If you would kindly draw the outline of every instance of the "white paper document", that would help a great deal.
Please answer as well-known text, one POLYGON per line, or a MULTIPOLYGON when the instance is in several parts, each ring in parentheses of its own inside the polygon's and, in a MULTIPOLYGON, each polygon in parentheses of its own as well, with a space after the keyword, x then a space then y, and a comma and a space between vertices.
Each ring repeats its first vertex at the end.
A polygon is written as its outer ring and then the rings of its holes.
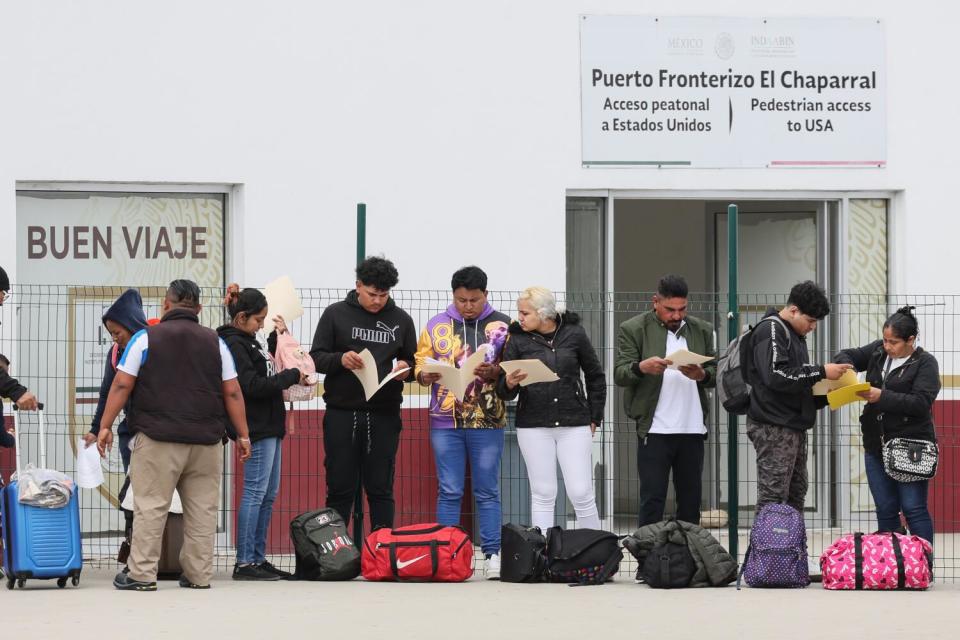
POLYGON ((560 378, 539 359, 525 359, 502 362, 500 366, 507 374, 520 370, 527 374, 527 377, 519 383, 521 387, 536 383, 557 381, 560 378))
POLYGON ((265 285, 264 292, 268 305, 268 312, 264 322, 264 329, 269 335, 274 329, 273 317, 281 316, 288 325, 293 321, 303 316, 304 312, 300 298, 297 294, 291 279, 287 276, 283 276, 265 285))
POLYGON ((847 370, 838 380, 822 380, 816 383, 813 387, 813 395, 826 395, 832 391, 840 388, 858 384, 859 380, 857 374, 852 370, 847 370))
MULTIPOLYGON (((129 484, 123 500, 120 505, 121 508, 129 511, 133 511, 135 507, 135 498, 132 484, 129 484)), ((169 510, 168 511, 169 513, 178 514, 182 514, 183 512, 182 502, 180 497, 178 491, 174 489, 169 510)))
POLYGON ((76 465, 77 474, 76 479, 78 487, 90 489, 98 487, 104 482, 104 477, 101 464, 101 459, 96 444, 86 447, 83 438, 78 438, 77 449, 77 467, 76 465))
POLYGON ((694 365, 701 365, 714 359, 713 357, 705 356, 688 351, 684 349, 680 349, 665 357, 673 363, 667 368, 678 369, 683 366, 694 365))
POLYGON ((409 367, 398 370, 390 373, 381 381, 378 380, 378 372, 376 363, 372 354, 368 349, 364 349, 359 355, 363 361, 364 365, 363 368, 352 370, 353 374, 359 379, 363 387, 367 402, 385 385, 399 375, 409 370, 409 367))
POLYGON ((428 358, 421 370, 426 373, 435 373, 440 375, 439 384, 444 386, 458 398, 462 401, 469 386, 476 378, 473 372, 484 360, 486 354, 492 347, 488 344, 483 344, 478 347, 476 352, 467 358, 459 368, 447 362, 443 362, 428 358))

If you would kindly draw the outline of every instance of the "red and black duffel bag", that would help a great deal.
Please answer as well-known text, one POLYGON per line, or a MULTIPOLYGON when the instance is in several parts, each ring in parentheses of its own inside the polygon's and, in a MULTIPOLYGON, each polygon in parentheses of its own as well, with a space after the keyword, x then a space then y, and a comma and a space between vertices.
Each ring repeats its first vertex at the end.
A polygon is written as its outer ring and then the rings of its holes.
POLYGON ((462 582, 472 577, 474 549, 468 534, 460 527, 427 523, 393 529, 381 528, 374 531, 364 541, 361 560, 362 574, 365 579, 375 581, 445 582, 462 582))

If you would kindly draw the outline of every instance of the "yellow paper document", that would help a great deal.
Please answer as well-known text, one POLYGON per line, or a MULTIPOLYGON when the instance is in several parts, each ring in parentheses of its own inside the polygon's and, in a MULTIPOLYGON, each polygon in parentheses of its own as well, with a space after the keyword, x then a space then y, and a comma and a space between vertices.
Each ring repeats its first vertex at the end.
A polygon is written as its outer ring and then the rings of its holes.
POLYGON ((827 395, 829 406, 832 411, 854 402, 862 402, 865 400, 857 394, 870 389, 871 385, 866 382, 846 386, 830 391, 827 395))
POLYGON ((467 358, 463 363, 462 367, 458 368, 451 363, 428 359, 421 368, 421 372, 440 374, 438 384, 443 385, 462 402, 467 389, 476 378, 473 372, 484 360, 486 354, 492 347, 488 344, 483 344, 478 347, 476 352, 467 358))
POLYGON ((691 365, 701 365, 714 359, 713 357, 706 356, 694 353, 684 349, 680 349, 665 357, 673 363, 667 368, 674 369, 678 369, 681 367, 691 365))
POLYGON ((540 360, 536 359, 525 359, 501 362, 500 367, 509 374, 515 371, 520 370, 528 375, 520 384, 520 386, 527 386, 531 384, 556 381, 560 378, 540 360))
POLYGON ((291 279, 287 276, 283 276, 264 286, 264 292, 268 305, 268 313, 264 320, 264 331, 269 334, 274 330, 273 318, 280 315, 288 325, 293 321, 303 316, 304 312, 300 298, 297 294, 291 279))
POLYGON ((365 349, 358 354, 363 361, 363 368, 352 370, 353 374, 359 379, 363 387, 366 400, 369 401, 380 389, 397 376, 409 370, 409 367, 392 372, 386 376, 382 381, 378 381, 378 372, 376 363, 372 354, 368 349, 365 349))
POLYGON ((813 387, 813 395, 826 395, 831 391, 844 387, 857 384, 859 381, 856 373, 852 370, 846 370, 838 380, 822 380, 816 383, 813 387))

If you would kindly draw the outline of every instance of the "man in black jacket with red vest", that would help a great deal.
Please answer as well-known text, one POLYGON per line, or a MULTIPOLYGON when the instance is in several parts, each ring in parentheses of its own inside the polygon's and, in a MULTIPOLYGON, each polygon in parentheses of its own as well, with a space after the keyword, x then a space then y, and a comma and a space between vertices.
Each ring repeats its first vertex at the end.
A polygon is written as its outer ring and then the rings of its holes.
POLYGON ((213 571, 213 556, 223 459, 222 448, 229 421, 236 431, 241 460, 249 458, 250 444, 243 399, 231 353, 213 330, 199 325, 200 289, 194 282, 185 279, 172 282, 164 298, 161 323, 134 334, 121 357, 100 426, 98 445, 102 457, 113 442, 112 424, 132 393, 128 424, 132 435, 130 475, 134 498, 134 525, 128 573, 118 573, 113 585, 120 590, 154 591, 163 532, 174 489, 179 489, 184 515, 184 542, 180 557, 183 573, 179 582, 181 587, 208 588, 213 571))

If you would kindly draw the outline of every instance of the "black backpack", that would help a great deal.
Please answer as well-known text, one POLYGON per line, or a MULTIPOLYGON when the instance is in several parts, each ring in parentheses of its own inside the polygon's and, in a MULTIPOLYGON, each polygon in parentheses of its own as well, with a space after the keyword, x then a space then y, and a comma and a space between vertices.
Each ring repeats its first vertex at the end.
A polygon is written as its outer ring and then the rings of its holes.
POLYGON ((676 527, 685 541, 681 544, 669 541, 671 530, 664 529, 657 533, 657 542, 647 554, 638 571, 637 578, 651 587, 668 589, 675 588, 684 588, 689 586, 696 572, 696 565, 687 545, 686 540, 686 534, 681 527, 676 527))
POLYGON ((552 582, 563 582, 581 585, 589 585, 602 584, 611 578, 619 569, 619 563, 623 558, 618 536, 606 531, 587 529, 564 530, 560 527, 553 527, 548 530, 546 538, 546 550, 547 578, 552 582))
POLYGON ((509 523, 502 526, 501 535, 501 567, 500 578, 501 582, 539 582, 545 579, 546 563, 545 553, 546 545, 546 539, 538 527, 525 527, 509 523))
POLYGON ((345 525, 339 514, 333 509, 328 508, 301 514, 291 521, 290 530, 296 558, 295 580, 330 581, 350 580, 359 575, 361 568, 360 553, 349 536, 345 525))
MULTIPOLYGON (((747 364, 752 356, 753 343, 752 334, 759 326, 759 324, 749 328, 731 341, 718 361, 716 375, 716 390, 721 404, 727 412, 738 415, 746 415, 750 407, 751 386, 747 374, 747 364)), ((769 321, 779 323, 786 331, 788 349, 791 342, 791 332, 778 314, 763 319, 759 322, 769 321)))

